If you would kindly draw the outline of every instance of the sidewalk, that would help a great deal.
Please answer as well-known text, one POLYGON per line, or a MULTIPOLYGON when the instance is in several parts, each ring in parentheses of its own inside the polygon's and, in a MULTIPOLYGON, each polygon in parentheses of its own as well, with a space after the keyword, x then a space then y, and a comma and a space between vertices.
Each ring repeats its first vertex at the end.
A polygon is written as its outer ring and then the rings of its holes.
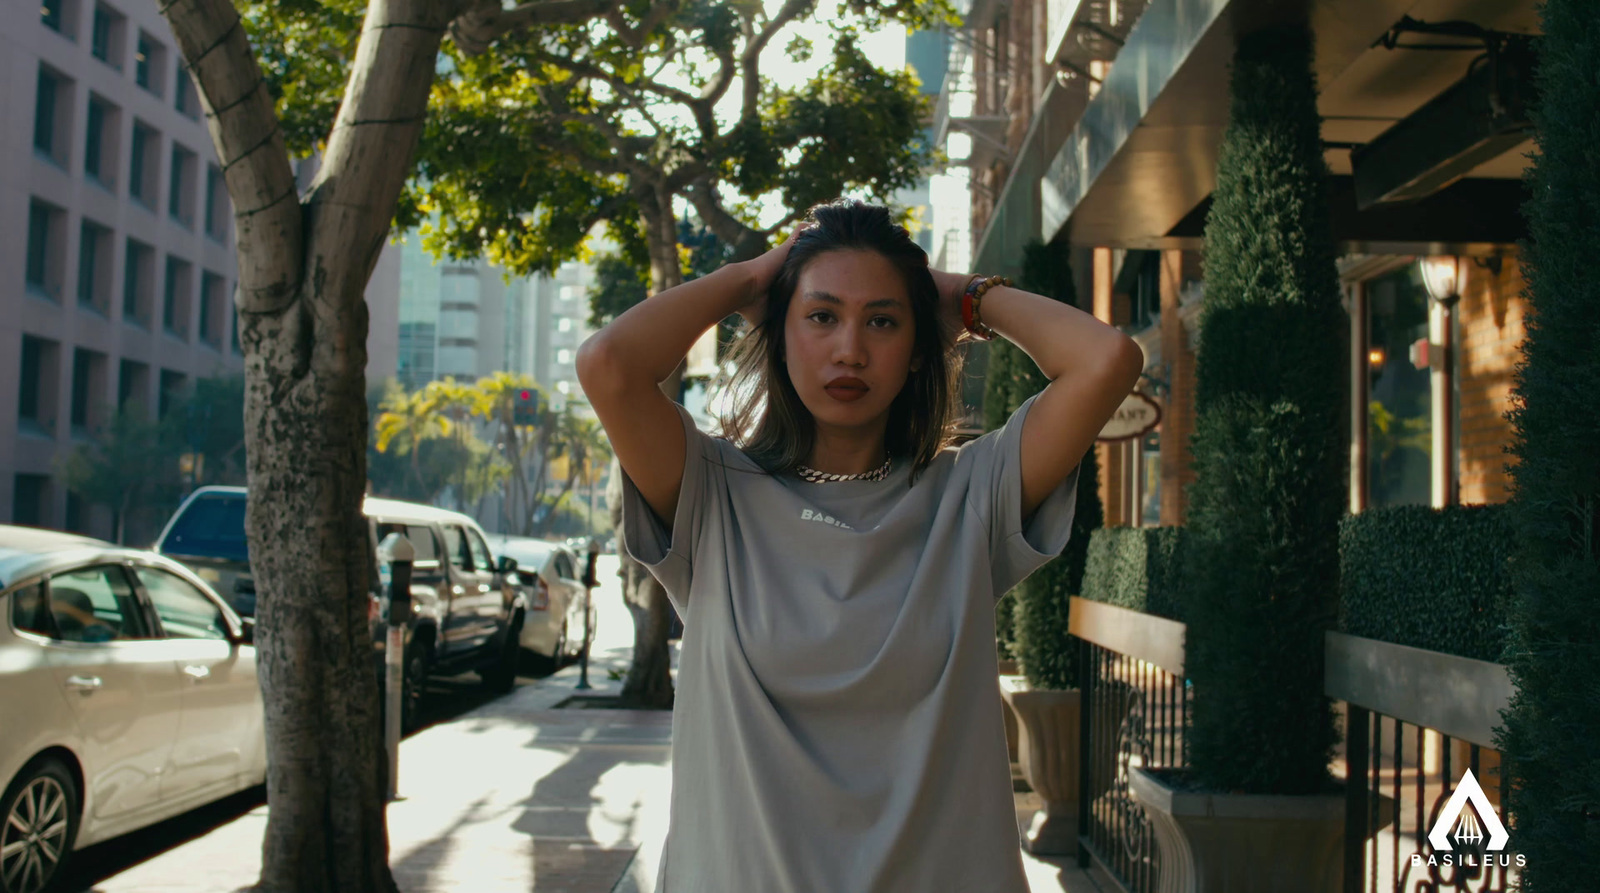
MULTIPOLYGON (((403 742, 400 761, 402 799, 388 807, 392 871, 403 893, 471 890, 475 893, 652 893, 666 826, 670 779, 670 712, 555 708, 573 694, 580 668, 573 665, 543 680, 524 680, 513 693, 417 733, 403 742)), ((93 893, 221 893, 247 887, 257 880, 267 807, 261 806, 233 821, 95 885, 93 893)), ((1069 859, 1046 861, 1024 856, 1032 893, 1102 893, 1069 859)), ((590 666, 591 695, 616 694, 622 685, 607 670, 626 671, 630 650, 611 639, 590 666)))

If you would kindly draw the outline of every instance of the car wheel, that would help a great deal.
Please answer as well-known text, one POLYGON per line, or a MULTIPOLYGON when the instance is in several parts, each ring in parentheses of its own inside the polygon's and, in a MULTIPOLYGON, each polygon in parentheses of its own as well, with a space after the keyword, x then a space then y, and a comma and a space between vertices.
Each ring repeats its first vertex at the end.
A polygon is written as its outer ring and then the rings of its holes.
POLYGON ((46 888, 65 863, 77 831, 79 802, 77 786, 71 773, 59 760, 47 759, 25 769, 0 800, 0 889, 6 893, 35 893, 46 888))
POLYGON ((523 617, 519 613, 508 628, 489 664, 480 671, 480 677, 485 687, 491 691, 502 694, 511 692, 515 687, 520 651, 520 637, 523 617))
POLYGON ((431 671, 432 655, 432 643, 427 640, 415 641, 407 651, 403 677, 402 712, 402 731, 407 732, 414 731, 420 723, 421 711, 421 699, 426 686, 426 681, 431 671))

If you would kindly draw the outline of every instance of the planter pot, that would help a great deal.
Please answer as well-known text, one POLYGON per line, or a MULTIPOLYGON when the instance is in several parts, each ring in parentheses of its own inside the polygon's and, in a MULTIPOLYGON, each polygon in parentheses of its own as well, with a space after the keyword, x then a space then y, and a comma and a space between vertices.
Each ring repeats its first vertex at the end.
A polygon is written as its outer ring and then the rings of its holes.
POLYGON ((1079 747, 1080 691, 1032 690, 1021 677, 1002 677, 1002 695, 1018 720, 1018 761, 1029 784, 1043 802, 1024 838, 1028 852, 1040 855, 1069 855, 1077 852, 1079 784, 1079 747))
POLYGON ((1161 862, 1158 893, 1340 893, 1343 885, 1344 794, 1285 796, 1192 792, 1174 788, 1164 776, 1135 767, 1130 774, 1130 792, 1149 820, 1161 862))
MULTIPOLYGON (((1003 719, 1007 745, 1008 758, 1011 763, 1019 762, 1018 740, 1019 736, 1018 720, 1009 700, 1002 696, 1003 719)), ((1018 675, 1015 661, 1000 661, 1000 682, 1002 693, 1006 691, 1008 685, 1015 685, 1007 679, 1021 680, 1022 676, 1018 675)))

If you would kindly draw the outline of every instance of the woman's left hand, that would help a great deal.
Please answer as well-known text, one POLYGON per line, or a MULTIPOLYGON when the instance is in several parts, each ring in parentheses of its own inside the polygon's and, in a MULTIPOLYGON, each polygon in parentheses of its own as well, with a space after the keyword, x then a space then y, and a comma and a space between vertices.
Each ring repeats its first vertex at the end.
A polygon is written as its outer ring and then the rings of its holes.
POLYGON ((950 333, 951 341, 957 343, 969 340, 961 314, 961 301, 967 285, 973 277, 971 274, 961 274, 944 272, 930 267, 929 269, 939 294, 939 318, 946 331, 950 333))

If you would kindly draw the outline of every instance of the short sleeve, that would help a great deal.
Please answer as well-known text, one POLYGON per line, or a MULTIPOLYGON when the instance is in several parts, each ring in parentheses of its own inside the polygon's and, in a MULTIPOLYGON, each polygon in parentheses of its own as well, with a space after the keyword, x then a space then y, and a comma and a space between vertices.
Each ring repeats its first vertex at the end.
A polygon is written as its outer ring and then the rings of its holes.
POLYGON ((1025 417, 1037 398, 1037 394, 1023 402, 1000 429, 988 433, 961 447, 971 464, 970 505, 987 528, 995 598, 1003 595, 1044 564, 1061 554, 1069 539, 1076 506, 1079 468, 1074 468, 1045 499, 1025 526, 1022 517, 1021 470, 1021 437, 1025 417))
POLYGON ((683 406, 676 405, 685 434, 685 463, 678 500, 670 532, 661 522, 627 474, 622 471, 622 543, 628 554, 650 571, 667 591, 675 607, 682 613, 686 610, 692 581, 693 559, 708 508, 711 479, 709 468, 718 451, 715 442, 695 425, 693 418, 683 406))

